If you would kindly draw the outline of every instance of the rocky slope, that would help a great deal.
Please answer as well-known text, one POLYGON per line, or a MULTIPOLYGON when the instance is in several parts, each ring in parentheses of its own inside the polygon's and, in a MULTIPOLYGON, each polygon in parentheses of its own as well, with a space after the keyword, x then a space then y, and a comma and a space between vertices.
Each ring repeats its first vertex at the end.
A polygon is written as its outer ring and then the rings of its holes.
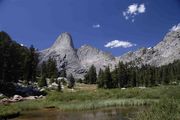
POLYGON ((165 64, 171 63, 175 60, 180 59, 180 29, 179 29, 175 31, 169 31, 171 32, 167 33, 163 40, 155 46, 151 48, 142 48, 134 52, 129 52, 121 56, 116 58, 118 62, 119 61, 128 62, 132 62, 136 65, 141 66, 143 64, 147 64, 155 66, 167 65, 165 64))
POLYGON ((111 62, 116 60, 115 59, 111 54, 99 50, 88 45, 85 45, 80 48, 77 50, 75 49, 73 44, 71 35, 68 33, 62 33, 57 39, 53 45, 49 48, 40 52, 40 63, 44 62, 42 61, 47 61, 49 57, 54 58, 57 62, 57 67, 59 71, 63 68, 65 68, 68 74, 72 73, 76 78, 82 78, 85 74, 90 66, 93 64, 97 67, 97 70, 106 66, 111 65, 111 62))
POLYGON ((79 48, 77 52, 80 62, 85 68, 89 68, 92 65, 96 66, 97 72, 101 67, 102 69, 105 68, 107 66, 113 66, 113 65, 115 61, 115 57, 108 53, 102 51, 98 49, 88 45, 83 45, 83 46, 79 48))
POLYGON ((110 54, 88 45, 84 45, 78 49, 75 49, 73 43, 71 35, 68 33, 62 33, 57 39, 53 45, 49 48, 40 52, 40 56, 41 62, 39 63, 42 63, 42 61, 46 61, 50 57, 54 58, 57 62, 57 67, 60 71, 63 67, 67 70, 67 74, 73 73, 72 74, 77 78, 82 78, 88 69, 93 63, 97 69, 97 71, 101 68, 105 68, 105 66, 110 66, 112 69, 119 61, 126 62, 131 62, 138 66, 140 66, 144 64, 147 64, 155 66, 159 66, 171 63, 175 60, 180 59, 180 29, 176 29, 178 30, 171 31, 167 33, 163 40, 155 46, 151 48, 142 48, 134 52, 129 52, 119 57, 115 57, 110 54))
POLYGON ((41 59, 41 63, 42 61, 46 61, 50 58, 48 57, 54 58, 57 62, 57 67, 59 71, 63 68, 65 68, 67 71, 67 73, 72 73, 74 75, 82 77, 81 75, 85 70, 82 66, 79 61, 79 59, 77 55, 76 49, 74 47, 72 40, 71 35, 67 33, 62 33, 57 39, 53 45, 49 48, 45 50, 42 51, 40 55, 41 59))

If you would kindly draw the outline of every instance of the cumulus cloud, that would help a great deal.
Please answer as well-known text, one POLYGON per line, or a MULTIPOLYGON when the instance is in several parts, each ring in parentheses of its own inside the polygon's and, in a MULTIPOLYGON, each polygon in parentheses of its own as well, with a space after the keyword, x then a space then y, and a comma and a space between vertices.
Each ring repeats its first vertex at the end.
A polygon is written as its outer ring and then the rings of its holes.
POLYGON ((140 4, 142 5, 139 5, 138 12, 140 13, 144 13, 146 9, 144 4, 140 4))
POLYGON ((127 6, 129 7, 125 10, 127 11, 123 11, 123 15, 126 20, 131 19, 132 23, 133 22, 136 20, 133 18, 139 14, 145 13, 146 9, 145 4, 144 3, 140 4, 134 3, 134 4, 127 6))
POLYGON ((132 47, 137 45, 127 41, 114 40, 109 42, 105 45, 104 44, 105 47, 110 48, 117 48, 118 47, 127 48, 132 47))
POLYGON ((176 31, 180 29, 180 22, 178 25, 174 25, 170 30, 171 31, 176 31))
POLYGON ((100 28, 102 26, 99 24, 95 24, 91 26, 94 28, 100 28))

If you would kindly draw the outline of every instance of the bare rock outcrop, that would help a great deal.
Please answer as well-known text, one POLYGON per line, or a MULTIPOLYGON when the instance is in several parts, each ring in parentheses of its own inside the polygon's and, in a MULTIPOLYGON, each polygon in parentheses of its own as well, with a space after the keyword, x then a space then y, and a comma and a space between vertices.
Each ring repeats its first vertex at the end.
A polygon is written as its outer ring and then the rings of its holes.
POLYGON ((84 45, 78 49, 75 49, 73 43, 71 35, 68 33, 62 33, 57 39, 53 45, 49 48, 40 52, 40 58, 41 62, 39 63, 42 63, 42 61, 47 61, 49 57, 54 58, 56 61, 58 70, 61 71, 63 67, 64 68, 66 69, 67 73, 68 74, 72 73, 73 74, 75 78, 83 78, 83 77, 91 65, 93 65, 97 68, 97 72, 100 68, 104 69, 107 65, 108 66, 113 69, 116 64, 120 61, 127 63, 131 62, 133 64, 137 66, 141 66, 146 64, 156 66, 160 66, 165 65, 171 63, 175 60, 176 60, 180 59, 180 29, 176 29, 167 33, 163 40, 155 46, 154 47, 146 48, 142 48, 138 50, 133 52, 129 52, 119 57, 115 57, 108 53, 100 50, 89 45, 84 45))
POLYGON ((104 52, 100 50, 89 45, 84 45, 82 46, 78 49, 77 54, 79 58, 80 62, 83 66, 84 68, 88 68, 92 65, 94 65, 96 68, 98 72, 100 68, 104 69, 107 65, 108 66, 112 67, 113 66, 115 61, 115 57, 110 54, 111 53, 104 52))
POLYGON ((56 60, 57 64, 57 67, 60 72, 62 68, 65 68, 68 74, 71 73, 76 77, 82 78, 82 73, 84 73, 86 71, 82 66, 77 55, 76 49, 75 49, 73 44, 71 35, 68 33, 62 33, 57 39, 53 45, 49 48, 45 50, 41 51, 40 58, 41 58, 41 62, 43 61, 47 61, 49 58, 50 57, 56 60))
POLYGON ((138 66, 141 66, 146 64, 156 66, 160 66, 168 64, 173 62, 176 60, 180 59, 180 29, 175 30, 177 31, 171 31, 168 33, 166 35, 162 41, 155 46, 154 47, 146 48, 142 48, 134 52, 129 52, 121 56, 116 58, 118 62, 119 61, 126 62, 131 62, 138 66))

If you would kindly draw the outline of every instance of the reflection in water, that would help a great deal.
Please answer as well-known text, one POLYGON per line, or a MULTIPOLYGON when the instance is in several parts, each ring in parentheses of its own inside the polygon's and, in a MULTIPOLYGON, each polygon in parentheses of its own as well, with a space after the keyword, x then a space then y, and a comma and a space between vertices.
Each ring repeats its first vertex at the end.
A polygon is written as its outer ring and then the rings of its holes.
POLYGON ((55 109, 46 109, 33 111, 25 112, 19 117, 13 120, 129 120, 124 116, 126 116, 132 112, 135 111, 134 108, 126 108, 122 109, 112 108, 114 109, 110 108, 112 109, 104 109, 92 111, 76 112, 65 112, 59 111, 55 109))

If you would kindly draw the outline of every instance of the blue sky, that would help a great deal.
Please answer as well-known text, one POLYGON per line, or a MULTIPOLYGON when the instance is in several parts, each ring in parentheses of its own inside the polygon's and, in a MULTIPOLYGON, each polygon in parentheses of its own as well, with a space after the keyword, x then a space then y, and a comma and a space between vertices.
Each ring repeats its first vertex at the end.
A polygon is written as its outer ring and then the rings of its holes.
POLYGON ((180 23, 180 0, 0 0, 0 30, 6 31, 15 40, 20 43, 24 44, 28 46, 32 44, 40 50, 50 47, 61 32, 68 32, 72 35, 75 47, 78 48, 84 44, 89 44, 100 49, 111 53, 116 56, 121 55, 126 52, 135 50, 142 47, 149 47, 155 45, 162 40, 164 36, 169 30, 171 28, 179 23, 180 23))

